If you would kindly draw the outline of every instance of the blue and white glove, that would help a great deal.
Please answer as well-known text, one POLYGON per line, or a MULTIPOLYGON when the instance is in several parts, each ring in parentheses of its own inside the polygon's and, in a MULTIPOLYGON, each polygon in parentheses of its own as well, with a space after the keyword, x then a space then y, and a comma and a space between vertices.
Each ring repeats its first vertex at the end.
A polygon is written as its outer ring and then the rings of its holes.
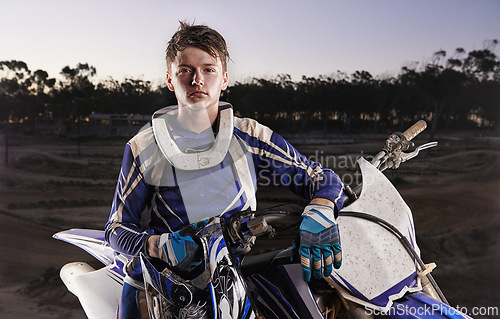
POLYGON ((203 260, 203 255, 201 249, 201 243, 195 234, 208 223, 209 219, 208 218, 175 232, 162 234, 158 241, 159 258, 164 261, 173 269, 178 271, 187 272, 191 271, 197 267, 203 260))
POLYGON ((333 269, 332 264, 336 269, 340 268, 342 260, 339 231, 336 223, 333 209, 329 206, 316 204, 310 204, 304 208, 303 220, 299 229, 300 241, 299 251, 303 273, 304 281, 309 282, 312 276, 318 279, 322 278, 322 264, 324 276, 330 276, 333 269))

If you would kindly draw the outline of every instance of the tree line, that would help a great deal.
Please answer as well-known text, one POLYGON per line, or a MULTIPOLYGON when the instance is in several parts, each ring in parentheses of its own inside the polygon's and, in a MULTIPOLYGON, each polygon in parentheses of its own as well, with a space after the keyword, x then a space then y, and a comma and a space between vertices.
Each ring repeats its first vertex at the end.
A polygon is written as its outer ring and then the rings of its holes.
MULTIPOLYGON (((403 129, 419 119, 426 119, 431 125, 431 131, 434 135, 438 130, 459 130, 470 129, 495 130, 499 122, 500 92, 500 61, 494 50, 498 40, 491 40, 483 49, 467 52, 459 47, 450 57, 444 50, 436 51, 427 62, 410 64, 402 68, 398 75, 376 78, 366 71, 357 71, 351 74, 339 72, 326 76, 306 77, 294 82, 288 74, 278 75, 271 79, 255 78, 230 85, 222 95, 222 100, 232 103, 237 115, 251 117, 278 130, 286 132, 304 132, 309 131, 353 133, 360 132, 384 132, 395 129, 403 129)), ((176 103, 175 95, 164 85, 154 86, 150 81, 128 78, 120 82, 111 78, 96 81, 96 68, 86 63, 79 63, 75 67, 65 66, 61 71, 61 80, 52 79, 45 70, 31 71, 24 61, 0 61, 0 124, 16 123, 34 127, 39 122, 59 121, 69 128, 87 119, 91 113, 128 114, 152 114, 156 109, 176 103)))

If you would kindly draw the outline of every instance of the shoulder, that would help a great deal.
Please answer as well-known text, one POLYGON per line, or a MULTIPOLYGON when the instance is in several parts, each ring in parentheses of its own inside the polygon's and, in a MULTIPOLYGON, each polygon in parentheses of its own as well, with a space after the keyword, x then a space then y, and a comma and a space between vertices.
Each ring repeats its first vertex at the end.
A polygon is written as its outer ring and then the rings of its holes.
POLYGON ((261 141, 267 142, 271 140, 274 132, 270 128, 266 126, 261 124, 255 120, 250 118, 244 118, 234 117, 234 125, 236 132, 242 134, 247 135, 252 138, 255 138, 261 141))
POLYGON ((128 146, 129 144, 133 154, 136 156, 145 150, 152 146, 156 146, 156 144, 152 127, 150 124, 146 124, 135 136, 128 141, 128 146))

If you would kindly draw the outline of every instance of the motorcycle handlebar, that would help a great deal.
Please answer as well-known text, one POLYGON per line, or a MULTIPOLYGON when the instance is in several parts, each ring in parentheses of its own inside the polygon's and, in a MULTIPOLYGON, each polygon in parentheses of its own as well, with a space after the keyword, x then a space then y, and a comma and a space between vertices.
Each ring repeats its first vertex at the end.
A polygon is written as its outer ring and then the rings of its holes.
POLYGON ((419 120, 409 128, 401 134, 405 137, 407 141, 410 141, 427 128, 427 125, 425 121, 423 120, 419 120))

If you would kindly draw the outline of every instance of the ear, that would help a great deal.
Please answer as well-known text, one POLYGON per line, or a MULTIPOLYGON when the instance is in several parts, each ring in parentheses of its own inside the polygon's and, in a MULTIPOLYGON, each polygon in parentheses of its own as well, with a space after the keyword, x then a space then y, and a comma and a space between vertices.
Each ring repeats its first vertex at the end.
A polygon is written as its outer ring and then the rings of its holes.
POLYGON ((228 86, 228 72, 226 71, 223 76, 223 81, 221 89, 222 91, 226 89, 228 86))
POLYGON ((174 87, 172 83, 172 78, 168 72, 166 74, 167 86, 169 90, 173 92, 175 91, 174 87))

